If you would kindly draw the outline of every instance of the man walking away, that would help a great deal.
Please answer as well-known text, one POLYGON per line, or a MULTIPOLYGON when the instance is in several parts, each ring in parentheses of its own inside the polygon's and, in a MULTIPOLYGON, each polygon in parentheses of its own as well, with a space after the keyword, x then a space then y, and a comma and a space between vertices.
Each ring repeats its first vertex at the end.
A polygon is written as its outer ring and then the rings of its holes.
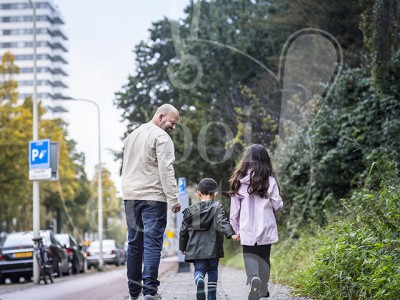
POLYGON ((128 231, 128 244, 127 267, 128 286, 131 299, 138 299, 142 291, 145 300, 162 299, 157 290, 159 285, 158 274, 164 233, 167 221, 167 203, 175 214, 180 211, 177 188, 173 164, 175 157, 173 143, 169 135, 175 128, 179 120, 179 112, 175 107, 169 104, 164 104, 158 108, 152 120, 142 125, 129 134, 124 143, 124 154, 122 176, 122 187, 128 231))

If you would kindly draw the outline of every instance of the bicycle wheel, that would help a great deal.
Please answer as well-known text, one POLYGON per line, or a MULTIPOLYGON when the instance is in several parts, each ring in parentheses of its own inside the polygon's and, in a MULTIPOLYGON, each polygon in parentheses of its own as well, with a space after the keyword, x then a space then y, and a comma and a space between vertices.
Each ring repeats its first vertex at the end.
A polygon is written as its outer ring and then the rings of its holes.
POLYGON ((47 254, 46 250, 44 249, 42 249, 41 254, 42 252, 43 266, 43 274, 44 278, 48 278, 49 279, 52 284, 53 282, 53 277, 52 272, 53 274, 53 269, 50 264, 47 254))
POLYGON ((45 267, 45 278, 47 275, 51 283, 54 283, 52 274, 52 270, 48 267, 45 267))
POLYGON ((40 274, 41 272, 41 277, 46 285, 48 284, 46 276, 46 272, 44 268, 42 268, 40 274))
POLYGON ((44 268, 43 261, 41 255, 40 250, 35 250, 35 253, 36 261, 39 271, 39 282, 40 284, 40 280, 43 280, 46 285, 47 283, 47 282, 44 276, 44 268))

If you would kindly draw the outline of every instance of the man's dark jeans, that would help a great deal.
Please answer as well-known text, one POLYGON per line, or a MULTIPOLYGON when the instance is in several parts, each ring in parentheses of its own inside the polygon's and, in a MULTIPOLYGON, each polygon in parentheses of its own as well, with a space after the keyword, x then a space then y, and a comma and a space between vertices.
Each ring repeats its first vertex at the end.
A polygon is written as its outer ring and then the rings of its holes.
POLYGON ((167 203, 157 201, 135 200, 124 200, 125 211, 128 228, 128 243, 127 266, 127 272, 129 292, 132 297, 137 297, 140 293, 143 286, 143 295, 155 295, 160 282, 158 280, 158 273, 162 247, 163 243, 163 235, 166 227, 167 217, 167 203), (142 261, 143 263, 143 271, 142 268, 142 261))

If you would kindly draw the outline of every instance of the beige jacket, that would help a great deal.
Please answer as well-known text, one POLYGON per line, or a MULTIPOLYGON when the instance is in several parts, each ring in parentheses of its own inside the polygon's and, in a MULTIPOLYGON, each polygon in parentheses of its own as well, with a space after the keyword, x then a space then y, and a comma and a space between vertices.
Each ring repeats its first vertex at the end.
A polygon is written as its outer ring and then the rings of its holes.
POLYGON ((174 146, 170 137, 163 129, 150 122, 142 125, 128 135, 124 142, 124 154, 122 176, 122 190, 124 200, 152 200, 166 202, 172 206, 178 203, 178 194, 173 163, 175 159, 174 146))

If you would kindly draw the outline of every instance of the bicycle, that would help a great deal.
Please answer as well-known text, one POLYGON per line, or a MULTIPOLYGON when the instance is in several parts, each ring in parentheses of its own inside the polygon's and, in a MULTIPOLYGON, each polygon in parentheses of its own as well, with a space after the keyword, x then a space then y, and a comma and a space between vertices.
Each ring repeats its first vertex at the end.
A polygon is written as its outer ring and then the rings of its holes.
POLYGON ((34 247, 34 253, 38 267, 39 265, 40 274, 39 283, 41 278, 43 280, 45 284, 49 284, 48 283, 47 277, 49 279, 52 284, 53 282, 53 275, 52 266, 48 257, 46 249, 43 243, 43 237, 34 237, 33 240, 35 244, 34 247))

